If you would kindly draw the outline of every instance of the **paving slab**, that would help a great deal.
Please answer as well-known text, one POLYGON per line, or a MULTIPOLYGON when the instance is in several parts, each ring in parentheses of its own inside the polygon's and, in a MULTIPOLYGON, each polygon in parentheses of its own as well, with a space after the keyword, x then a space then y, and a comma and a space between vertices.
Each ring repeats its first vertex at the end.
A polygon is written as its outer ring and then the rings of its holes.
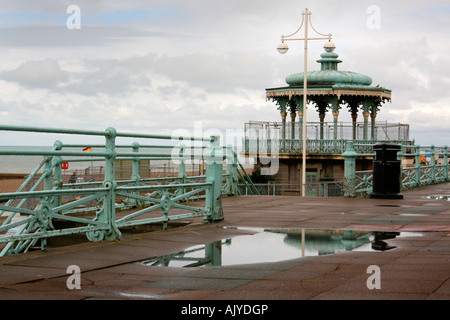
POLYGON ((182 290, 228 290, 240 286, 253 281, 248 279, 234 279, 212 278, 202 278, 196 277, 192 278, 188 277, 179 277, 175 276, 177 277, 172 277, 155 282, 145 286, 145 287, 164 288, 182 290))
POLYGON ((66 275, 67 266, 64 268, 46 268, 34 266, 2 265, 0 267, 0 286, 12 284, 25 283, 25 282, 34 281, 47 278, 57 277, 61 276, 66 275))

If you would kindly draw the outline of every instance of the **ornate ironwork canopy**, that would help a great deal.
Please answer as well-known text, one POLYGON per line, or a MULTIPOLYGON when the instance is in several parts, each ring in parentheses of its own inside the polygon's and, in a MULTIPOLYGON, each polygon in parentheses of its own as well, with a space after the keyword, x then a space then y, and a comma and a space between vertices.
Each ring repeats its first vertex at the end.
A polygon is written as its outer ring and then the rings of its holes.
MULTIPOLYGON (((348 71, 342 71, 338 70, 338 64, 343 61, 338 59, 338 54, 334 52, 334 45, 324 45, 325 52, 321 54, 321 59, 316 61, 321 64, 321 69, 316 71, 307 72, 307 103, 314 104, 319 114, 320 121, 323 122, 327 111, 331 109, 335 123, 336 122, 341 108, 346 105, 352 115, 353 122, 356 123, 357 115, 358 111, 362 111, 366 127, 364 139, 368 139, 368 121, 369 115, 374 122, 381 105, 387 101, 391 101, 391 90, 378 86, 371 86, 372 80, 369 76, 359 73, 348 71)), ((292 121, 295 121, 296 114, 298 113, 300 123, 303 118, 304 73, 295 73, 286 77, 286 82, 289 86, 266 89, 266 98, 272 100, 277 104, 284 123, 288 112, 290 112, 292 121)))

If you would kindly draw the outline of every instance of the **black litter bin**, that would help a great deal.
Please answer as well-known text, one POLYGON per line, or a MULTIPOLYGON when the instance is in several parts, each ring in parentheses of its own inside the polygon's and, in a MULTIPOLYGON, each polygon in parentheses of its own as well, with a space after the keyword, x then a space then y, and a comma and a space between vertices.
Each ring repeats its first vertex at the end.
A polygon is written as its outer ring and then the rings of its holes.
POLYGON ((403 195, 400 194, 401 164, 401 160, 397 160, 397 152, 401 150, 401 146, 396 144, 389 143, 375 144, 373 148, 376 153, 375 159, 373 162, 373 190, 370 196, 371 198, 392 199, 403 199, 403 195))

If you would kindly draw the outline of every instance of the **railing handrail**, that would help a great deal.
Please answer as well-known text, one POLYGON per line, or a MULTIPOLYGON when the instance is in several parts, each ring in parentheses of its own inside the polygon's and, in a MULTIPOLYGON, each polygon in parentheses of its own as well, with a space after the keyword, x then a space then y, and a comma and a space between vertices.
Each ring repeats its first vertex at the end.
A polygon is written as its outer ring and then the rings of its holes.
POLYGON ((149 134, 136 133, 128 132, 116 132, 114 128, 108 128, 104 131, 92 130, 78 129, 56 128, 50 128, 27 126, 22 126, 0 125, 0 131, 12 131, 23 132, 46 133, 71 134, 80 135, 84 135, 107 136, 114 135, 118 137, 141 138, 153 139, 176 140, 181 140, 202 141, 213 142, 215 138, 214 137, 206 138, 202 137, 180 136, 167 135, 149 134))

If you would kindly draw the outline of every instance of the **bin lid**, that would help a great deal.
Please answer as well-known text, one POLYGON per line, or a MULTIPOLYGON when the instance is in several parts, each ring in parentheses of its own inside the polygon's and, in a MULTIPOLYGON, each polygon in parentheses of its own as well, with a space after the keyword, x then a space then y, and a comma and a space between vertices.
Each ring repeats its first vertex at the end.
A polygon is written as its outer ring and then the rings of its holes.
POLYGON ((401 145, 393 143, 379 143, 374 145, 373 148, 375 151, 378 150, 397 150, 397 151, 401 149, 401 145))

